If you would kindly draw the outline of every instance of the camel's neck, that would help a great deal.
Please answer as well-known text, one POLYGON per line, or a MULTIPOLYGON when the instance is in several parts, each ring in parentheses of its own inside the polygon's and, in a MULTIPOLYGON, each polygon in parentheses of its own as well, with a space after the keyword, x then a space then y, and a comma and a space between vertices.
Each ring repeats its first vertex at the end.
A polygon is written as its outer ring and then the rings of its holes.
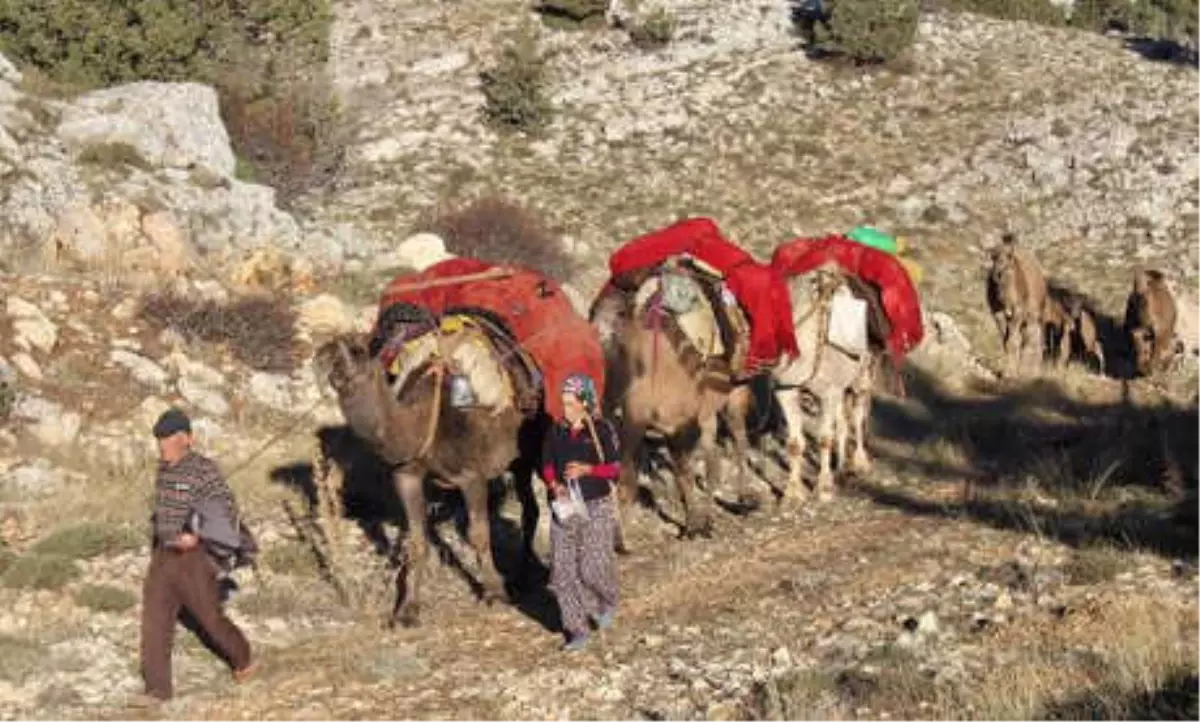
POLYGON ((367 374, 358 387, 342 400, 343 415, 355 433, 373 445, 386 461, 397 464, 409 461, 416 457, 425 442, 433 408, 432 381, 427 379, 412 381, 415 388, 406 393, 403 405, 398 403, 381 370, 367 374))

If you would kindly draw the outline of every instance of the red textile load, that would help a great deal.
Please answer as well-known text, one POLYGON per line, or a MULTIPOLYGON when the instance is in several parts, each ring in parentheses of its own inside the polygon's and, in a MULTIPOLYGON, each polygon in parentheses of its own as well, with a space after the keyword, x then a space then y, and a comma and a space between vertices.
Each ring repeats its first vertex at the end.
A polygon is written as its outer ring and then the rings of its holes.
MULTIPOLYGON (((714 221, 707 217, 690 218, 630 240, 610 256, 609 264, 611 277, 658 265, 674 255, 688 254, 715 268, 725 276, 725 282, 747 315, 751 328, 750 348, 744 371, 752 371, 764 364, 773 364, 784 354, 794 357, 799 354, 792 325, 790 297, 784 280, 771 268, 757 261, 748 253, 723 237, 714 221)), ((603 292, 614 282, 610 280, 603 292)))
POLYGON ((892 327, 887 343, 894 360, 899 361, 923 339, 923 325, 919 297, 906 270, 897 258, 887 253, 838 235, 832 235, 822 238, 799 238, 779 246, 772 255, 771 265, 778 273, 786 278, 810 271, 829 262, 835 263, 844 271, 879 287, 881 301, 892 327))
POLYGON ((561 386, 572 373, 585 373, 594 380, 598 398, 604 398, 604 360, 601 345, 591 324, 576 312, 558 283, 533 270, 511 265, 502 266, 467 258, 452 258, 433 265, 419 273, 395 278, 384 290, 379 306, 380 312, 396 302, 412 304, 439 316, 449 310, 483 309, 496 315, 505 325, 516 341, 538 366, 542 376, 545 410, 554 418, 563 419, 561 386), (494 270, 510 272, 505 276, 414 290, 404 288, 437 279, 448 279, 494 270))

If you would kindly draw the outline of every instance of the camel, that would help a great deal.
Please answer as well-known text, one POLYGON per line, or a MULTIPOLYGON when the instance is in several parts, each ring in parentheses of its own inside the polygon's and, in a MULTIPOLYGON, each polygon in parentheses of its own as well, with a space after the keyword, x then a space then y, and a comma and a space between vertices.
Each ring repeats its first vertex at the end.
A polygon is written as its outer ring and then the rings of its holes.
POLYGON ((1176 350, 1175 338, 1178 315, 1175 299, 1165 275, 1159 270, 1138 269, 1134 275, 1133 288, 1127 299, 1124 327, 1129 336, 1134 355, 1136 373, 1147 377, 1166 367, 1176 350))
MULTIPOLYGON (((689 369, 685 351, 670 340, 662 325, 671 321, 654 315, 667 312, 654 307, 647 299, 661 286, 659 276, 649 274, 631 289, 619 290, 600 296, 592 306, 589 318, 598 331, 605 352, 607 387, 603 406, 609 417, 620 417, 622 463, 618 491, 620 517, 624 517, 637 492, 642 453, 648 434, 663 438, 671 456, 677 488, 685 510, 684 537, 711 534, 711 511, 696 498, 691 457, 699 450, 705 457, 705 476, 711 482, 719 471, 718 416, 724 410, 734 441, 736 469, 735 484, 744 503, 754 505, 755 500, 744 468, 748 446, 745 421, 754 397, 749 386, 689 369)), ((710 306, 705 306, 698 318, 692 317, 690 325, 707 327, 709 337, 716 335, 718 323, 710 306)), ((629 546, 623 538, 618 543, 619 549, 628 553, 629 546)))
POLYGON ((852 336, 857 336, 862 343, 832 344, 833 300, 838 293, 857 296, 851 288, 850 280, 834 267, 827 264, 811 272, 791 277, 788 282, 792 303, 794 324, 800 356, 773 371, 776 398, 785 416, 788 436, 786 447, 790 472, 782 502, 795 504, 806 500, 810 495, 802 480, 806 442, 803 425, 802 389, 816 396, 819 404, 817 438, 819 450, 819 469, 815 487, 818 500, 828 500, 834 496, 833 452, 836 445, 839 464, 845 463, 845 451, 848 432, 853 431, 856 443, 847 468, 856 473, 868 471, 872 464, 865 448, 865 434, 878 353, 869 347, 866 317, 850 315, 844 319, 852 336))
POLYGON ((987 280, 987 296, 988 304, 1001 336, 1005 358, 1005 372, 1019 371, 1025 353, 1036 352, 1035 366, 1041 365, 1044 310, 1047 296, 1047 286, 1044 273, 1031 253, 1018 245, 1014 234, 1005 234, 1000 245, 990 252, 992 264, 987 280))
POLYGON ((1094 313, 1081 295, 1064 288, 1048 285, 1048 291, 1043 313, 1043 323, 1046 333, 1046 340, 1055 339, 1058 348, 1051 348, 1057 368, 1062 368, 1070 360, 1077 341, 1084 356, 1095 358, 1099 372, 1104 375, 1105 369, 1104 351, 1094 313))
POLYGON ((508 600, 507 592, 492 559, 488 506, 489 481, 511 470, 522 506, 523 553, 526 564, 534 558, 533 541, 539 515, 531 481, 547 424, 545 415, 528 416, 511 402, 497 406, 455 405, 462 400, 453 398, 463 387, 455 352, 472 344, 487 343, 487 335, 468 325, 454 332, 443 332, 435 345, 403 356, 403 369, 392 383, 365 336, 343 335, 324 343, 315 356, 335 392, 349 428, 392 468, 393 484, 404 505, 408 528, 406 564, 397 579, 400 586, 407 579, 407 591, 394 609, 390 623, 413 627, 419 623, 421 581, 428 553, 424 483, 427 478, 463 493, 468 513, 468 538, 478 558, 483 601, 508 600))

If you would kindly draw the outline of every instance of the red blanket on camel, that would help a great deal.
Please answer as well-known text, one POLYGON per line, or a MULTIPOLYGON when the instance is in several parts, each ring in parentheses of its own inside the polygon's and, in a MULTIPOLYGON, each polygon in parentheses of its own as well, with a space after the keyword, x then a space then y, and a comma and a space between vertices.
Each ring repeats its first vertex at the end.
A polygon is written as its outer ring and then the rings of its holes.
POLYGON ((522 349, 531 356, 543 376, 544 405, 548 414, 562 420, 563 412, 560 388, 567 377, 574 373, 587 373, 595 382, 597 396, 604 398, 604 365, 603 352, 595 331, 586 319, 577 314, 558 283, 533 270, 511 265, 502 266, 467 258, 452 258, 433 265, 419 273, 398 277, 389 283, 381 297, 380 312, 397 301, 421 307, 438 316, 448 309, 478 308, 491 312, 501 319, 522 349), (502 268, 511 272, 505 277, 471 281, 417 290, 404 288, 436 279, 448 279, 502 268))
POLYGON ((873 284, 880 289, 880 298, 892 327, 887 343, 892 357, 898 362, 923 339, 923 327, 919 297, 905 268, 893 255, 836 235, 821 238, 799 238, 781 245, 773 253, 771 264, 784 278, 805 273, 829 262, 835 263, 843 270, 873 284))
POLYGON ((612 279, 625 273, 660 264, 671 256, 687 253, 720 271, 725 277, 725 281, 748 317, 751 328, 750 348, 744 371, 751 372, 763 365, 776 363, 782 355, 798 356, 791 316, 791 302, 784 280, 771 268, 755 260, 751 255, 723 237, 714 221, 706 216, 681 220, 671 225, 630 240, 610 256, 610 279, 602 293, 606 293, 613 284, 612 279))

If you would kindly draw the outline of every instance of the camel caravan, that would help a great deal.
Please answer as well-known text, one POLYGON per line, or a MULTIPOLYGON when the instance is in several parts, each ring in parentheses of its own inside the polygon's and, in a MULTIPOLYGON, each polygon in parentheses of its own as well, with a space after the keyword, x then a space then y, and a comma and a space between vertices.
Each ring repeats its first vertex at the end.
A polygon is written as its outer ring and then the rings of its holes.
POLYGON ((986 287, 987 304, 997 325, 1004 353, 1003 374, 1018 374, 1030 368, 1040 369, 1048 357, 1060 370, 1073 359, 1094 365, 1100 375, 1113 374, 1112 360, 1127 364, 1123 377, 1155 377, 1180 366, 1186 357, 1200 353, 1200 313, 1196 296, 1175 287, 1161 270, 1139 268, 1133 273, 1132 288, 1127 297, 1123 324, 1103 324, 1095 302, 1080 292, 1051 281, 1029 249, 1022 247, 1014 235, 1008 232, 991 251, 986 287))
MULTIPOLYGON (((872 466, 866 442, 872 397, 878 383, 902 395, 901 366, 925 335, 916 283, 921 269, 903 256, 903 241, 862 227, 844 235, 795 239, 777 247, 766 264, 725 238, 710 218, 689 218, 628 241, 609 256, 609 278, 582 317, 558 283, 531 269, 454 257, 393 280, 384 291, 372 333, 335 337, 318 349, 318 364, 336 394, 347 425, 389 468, 408 521, 407 552, 400 575, 405 589, 392 621, 409 626, 419 622, 421 580, 427 554, 425 482, 459 491, 466 502, 469 542, 478 556, 479 583, 484 600, 506 600, 509 594, 492 560, 490 482, 509 473, 521 506, 522 570, 532 569, 539 514, 532 478, 542 470, 543 438, 564 412, 560 388, 575 373, 592 377, 603 417, 613 420, 620 440, 615 549, 630 552, 628 525, 652 442, 665 446, 684 513, 682 536, 712 534, 712 506, 697 487, 694 457, 703 456, 705 489, 711 496, 719 481, 730 481, 745 509, 758 509, 767 493, 788 505, 834 497, 836 473, 866 474, 872 466), (787 484, 778 490, 748 468, 750 416, 770 413, 761 399, 777 404, 786 426, 787 484), (806 423, 816 422, 817 470, 811 486, 805 478, 806 423), (722 418, 733 440, 733 477, 723 475, 718 431, 722 418)), ((1033 256, 1008 235, 993 252, 986 298, 1000 328, 1007 362, 1015 368, 1021 355, 1035 348, 1040 363, 1045 328, 1051 327, 1065 361, 1073 344, 1103 364, 1110 345, 1101 345, 1094 308, 1083 298, 1053 291, 1033 256)), ((1125 322, 1139 371, 1148 372, 1170 356, 1189 332, 1182 329, 1179 296, 1153 271, 1136 276, 1125 322)))

